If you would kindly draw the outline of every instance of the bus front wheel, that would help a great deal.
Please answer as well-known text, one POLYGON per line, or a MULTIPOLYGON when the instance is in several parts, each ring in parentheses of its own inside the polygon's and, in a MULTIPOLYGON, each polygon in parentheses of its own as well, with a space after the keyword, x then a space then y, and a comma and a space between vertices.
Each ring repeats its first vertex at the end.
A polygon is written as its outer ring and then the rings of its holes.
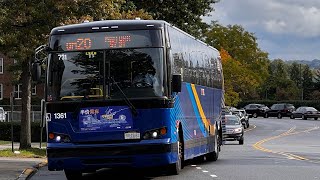
POLYGON ((184 148, 182 132, 182 128, 180 126, 179 130, 177 144, 178 151, 177 158, 178 158, 176 163, 170 164, 168 167, 168 173, 171 175, 178 175, 183 167, 183 166, 182 162, 183 164, 184 154, 183 156, 184 148))

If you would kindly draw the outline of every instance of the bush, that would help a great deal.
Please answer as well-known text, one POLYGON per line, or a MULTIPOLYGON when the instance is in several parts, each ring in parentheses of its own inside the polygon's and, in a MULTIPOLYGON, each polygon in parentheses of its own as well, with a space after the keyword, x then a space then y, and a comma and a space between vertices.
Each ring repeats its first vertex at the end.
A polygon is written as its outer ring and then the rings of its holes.
MULTIPOLYGON (((0 140, 9 141, 11 141, 11 123, 9 122, 3 122, 1 123, 0 124, 0 140)), ((40 134, 41 130, 40 123, 31 123, 31 138, 32 142, 40 142, 40 134)), ((20 123, 18 122, 14 122, 13 125, 13 138, 15 142, 19 142, 20 140, 20 123)), ((46 140, 46 128, 43 128, 42 139, 43 142, 47 141, 46 140)))

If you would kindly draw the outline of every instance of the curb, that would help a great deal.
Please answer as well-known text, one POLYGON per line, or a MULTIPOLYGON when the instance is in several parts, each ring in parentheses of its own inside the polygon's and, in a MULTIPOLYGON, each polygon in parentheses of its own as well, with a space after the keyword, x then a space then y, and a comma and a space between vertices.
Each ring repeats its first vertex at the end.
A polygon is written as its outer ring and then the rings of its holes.
POLYGON ((47 165, 47 161, 46 161, 39 163, 36 165, 32 167, 26 168, 19 176, 16 180, 27 180, 33 176, 39 169, 47 165))

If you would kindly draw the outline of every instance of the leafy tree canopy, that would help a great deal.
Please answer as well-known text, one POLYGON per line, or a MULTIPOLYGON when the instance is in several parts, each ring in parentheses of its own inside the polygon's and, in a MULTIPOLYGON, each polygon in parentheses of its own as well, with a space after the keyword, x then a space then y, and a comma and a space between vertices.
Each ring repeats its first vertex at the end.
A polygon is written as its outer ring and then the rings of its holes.
POLYGON ((229 25, 226 27, 220 25, 216 22, 212 22, 208 31, 206 34, 206 42, 219 50, 224 49, 230 54, 230 56, 238 61, 245 67, 252 71, 255 75, 256 80, 260 85, 268 76, 268 67, 269 63, 268 54, 262 51, 258 46, 257 39, 252 32, 250 33, 244 30, 244 28, 239 25, 229 25))
POLYGON ((80 22, 85 19, 93 20, 110 19, 115 19, 132 18, 136 16, 142 17, 145 19, 149 19, 152 17, 142 10, 137 11, 136 9, 130 7, 126 7, 126 0, 65 0, 61 1, 53 0, 34 0, 30 1, 20 0, 2 0, 0 3, 0 52, 1 52, 10 58, 16 59, 19 63, 21 65, 16 67, 22 69, 21 74, 17 74, 17 76, 21 76, 22 87, 24 90, 22 94, 22 107, 21 126, 20 149, 25 149, 31 147, 30 113, 31 93, 30 63, 33 59, 35 48, 47 42, 49 33, 52 28, 61 25, 80 22))
POLYGON ((201 16, 208 15, 213 9, 212 4, 217 2, 220 0, 131 0, 127 2, 132 2, 139 9, 143 9, 152 15, 154 19, 163 20, 167 21, 198 38, 201 37, 204 31, 208 26, 206 23, 202 22, 201 16))

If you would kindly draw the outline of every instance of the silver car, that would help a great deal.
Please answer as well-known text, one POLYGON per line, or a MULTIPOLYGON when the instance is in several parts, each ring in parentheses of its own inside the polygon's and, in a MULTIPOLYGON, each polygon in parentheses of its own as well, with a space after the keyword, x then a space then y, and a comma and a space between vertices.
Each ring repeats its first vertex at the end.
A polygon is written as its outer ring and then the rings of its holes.
POLYGON ((244 130, 242 125, 240 121, 240 118, 236 115, 225 115, 226 127, 226 132, 224 136, 227 141, 239 141, 239 145, 240 143, 242 145, 244 142, 244 130))

